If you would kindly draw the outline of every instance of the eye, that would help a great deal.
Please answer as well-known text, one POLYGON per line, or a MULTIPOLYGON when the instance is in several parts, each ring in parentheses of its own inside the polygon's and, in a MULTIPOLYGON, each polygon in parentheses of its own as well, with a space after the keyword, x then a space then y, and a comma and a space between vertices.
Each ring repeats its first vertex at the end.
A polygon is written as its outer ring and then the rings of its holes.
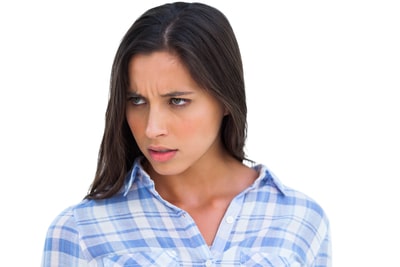
POLYGON ((171 98, 170 100, 170 104, 176 106, 184 106, 190 102, 190 100, 182 98, 171 98))
POLYGON ((146 102, 142 97, 138 96, 132 96, 128 98, 128 101, 132 103, 134 105, 142 105, 146 103, 146 102))

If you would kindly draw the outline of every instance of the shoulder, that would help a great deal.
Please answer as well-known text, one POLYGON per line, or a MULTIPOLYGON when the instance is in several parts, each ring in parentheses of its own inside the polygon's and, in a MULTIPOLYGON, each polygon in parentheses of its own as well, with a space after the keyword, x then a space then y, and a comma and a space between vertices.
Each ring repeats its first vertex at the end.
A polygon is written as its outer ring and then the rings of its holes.
POLYGON ((323 208, 319 203, 319 202, 304 192, 298 190, 285 185, 284 186, 284 191, 285 193, 283 198, 285 203, 291 205, 298 210, 301 210, 312 215, 326 219, 327 219, 327 216, 323 208))
POLYGON ((53 220, 50 224, 48 228, 47 234, 47 238, 52 238, 52 239, 56 238, 62 240, 73 242, 78 242, 79 234, 79 213, 78 211, 82 210, 82 213, 87 212, 91 213, 88 209, 92 200, 83 200, 76 204, 70 206, 61 211, 53 220))
POLYGON ((323 208, 316 200, 305 193, 286 185, 264 165, 261 164, 254 167, 260 172, 258 190, 262 191, 267 205, 273 204, 274 208, 274 215, 281 216, 288 218, 292 218, 296 222, 313 229, 318 234, 326 234, 329 227, 329 223, 327 215, 323 208))
POLYGON ((57 215, 48 228, 46 236, 44 249, 42 259, 42 266, 86 266, 86 262, 84 254, 80 245, 80 236, 74 214, 75 205, 67 208, 57 215))
POLYGON ((315 248, 315 251, 328 239, 330 239, 330 223, 327 214, 321 205, 314 199, 305 193, 286 186, 285 189, 286 194, 284 198, 285 205, 289 205, 289 209, 291 212, 292 219, 291 229, 294 229, 296 233, 311 241, 309 242, 310 246, 313 243, 319 245, 315 248))
POLYGON ((327 262, 330 258, 330 229, 328 217, 324 209, 316 200, 305 193, 283 184, 281 180, 263 165, 257 165, 256 168, 260 171, 259 183, 256 189, 258 199, 262 200, 260 205, 264 205, 263 212, 270 222, 269 229, 275 229, 275 237, 280 234, 286 238, 290 238, 294 243, 298 254, 302 256, 308 262, 327 262))
POLYGON ((295 207, 297 206, 302 207, 313 210, 321 215, 325 214, 323 210, 316 200, 311 197, 304 192, 300 191, 285 184, 271 171, 264 165, 260 164, 254 167, 259 173, 258 181, 259 187, 269 191, 269 192, 277 195, 276 200, 278 204, 282 204, 295 207))
POLYGON ((50 238, 58 238, 62 239, 66 238, 67 239, 72 236, 78 234, 78 232, 75 218, 74 213, 74 209, 81 204, 77 204, 68 207, 59 213, 53 220, 50 225, 48 229, 47 237, 50 238))

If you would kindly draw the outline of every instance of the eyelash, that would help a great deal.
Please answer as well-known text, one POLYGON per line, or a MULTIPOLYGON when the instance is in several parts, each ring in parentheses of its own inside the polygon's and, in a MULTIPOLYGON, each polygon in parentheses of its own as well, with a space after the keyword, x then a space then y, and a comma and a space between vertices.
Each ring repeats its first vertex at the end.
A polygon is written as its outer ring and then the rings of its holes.
POLYGON ((171 98, 169 102, 171 105, 179 107, 186 106, 190 101, 189 99, 179 98, 171 98), (178 104, 173 102, 179 102, 177 103, 183 102, 183 104, 178 104))
MULTIPOLYGON (((175 107, 181 107, 185 106, 190 103, 191 100, 183 98, 170 98, 169 100, 169 104, 175 107), (179 103, 176 103, 177 102, 179 103), (184 103, 181 103, 182 102, 184 103)), ((146 102, 144 99, 144 98, 137 96, 133 96, 128 98, 128 101, 132 103, 134 106, 138 106, 146 104, 146 102)))
POLYGON ((135 96, 130 96, 132 97, 128 97, 128 101, 134 105, 137 106, 144 104, 145 102, 143 98, 135 96), (144 103, 137 103, 138 101, 142 101, 144 103))

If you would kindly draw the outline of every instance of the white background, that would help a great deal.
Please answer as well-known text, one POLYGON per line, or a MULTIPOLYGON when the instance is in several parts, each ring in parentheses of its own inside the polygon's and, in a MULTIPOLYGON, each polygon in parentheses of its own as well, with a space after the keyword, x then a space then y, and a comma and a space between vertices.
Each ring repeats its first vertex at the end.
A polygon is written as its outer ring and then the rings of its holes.
MULTIPOLYGON (((218 8, 227 15, 236 33, 242 52, 245 70, 249 111, 249 131, 247 149, 249 157, 268 166, 286 184, 306 193, 320 203, 330 218, 332 230, 334 266, 395 266, 398 262, 400 231, 398 181, 400 177, 399 105, 400 73, 400 8, 394 1, 278 1, 254 2, 213 1, 206 2, 218 8)), ((2 247, 1 266, 39 266, 46 230, 51 221, 61 210, 81 200, 87 191, 94 174, 98 150, 102 136, 111 64, 118 45, 123 35, 137 17, 151 7, 165 2, 159 1, 26 1, 4 1, 0 3, 0 136, 1 219, 0 240, 2 247)))

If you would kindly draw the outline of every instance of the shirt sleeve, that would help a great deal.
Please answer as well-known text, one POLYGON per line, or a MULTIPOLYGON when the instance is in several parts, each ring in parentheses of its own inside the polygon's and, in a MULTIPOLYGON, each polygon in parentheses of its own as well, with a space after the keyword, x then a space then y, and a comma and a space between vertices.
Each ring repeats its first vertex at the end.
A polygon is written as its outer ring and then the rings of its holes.
POLYGON ((328 227, 328 231, 327 231, 324 239, 321 244, 320 248, 314 262, 313 267, 330 267, 332 266, 331 243, 330 230, 328 227))
POLYGON ((84 256, 80 243, 79 233, 73 215, 72 208, 68 208, 59 215, 56 218, 49 227, 46 236, 44 250, 42 257, 42 267, 83 267, 88 266, 88 263, 84 256))

